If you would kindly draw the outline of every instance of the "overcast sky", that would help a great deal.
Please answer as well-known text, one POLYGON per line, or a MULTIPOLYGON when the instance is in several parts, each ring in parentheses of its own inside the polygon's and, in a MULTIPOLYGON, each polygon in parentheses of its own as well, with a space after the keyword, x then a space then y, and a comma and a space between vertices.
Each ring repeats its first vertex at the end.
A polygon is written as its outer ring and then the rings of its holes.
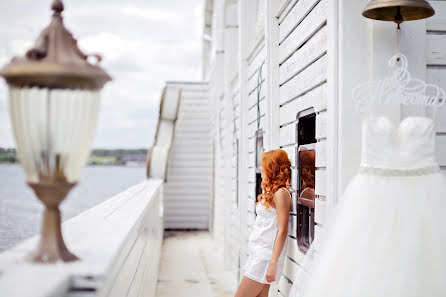
MULTIPOLYGON (((102 65, 114 79, 103 88, 100 113, 93 148, 147 148, 152 145, 157 122, 160 94, 166 80, 199 80, 201 76, 201 38, 204 0, 121 0, 65 0, 65 24, 77 39, 82 50, 86 53, 101 53, 103 57, 102 65)), ((50 0, 16 0, 12 1, 0 0, 0 67, 6 64, 12 56, 23 55, 32 44, 40 32, 50 21, 50 0)), ((0 147, 15 147, 10 123, 7 98, 7 88, 3 78, 0 83, 0 147)))

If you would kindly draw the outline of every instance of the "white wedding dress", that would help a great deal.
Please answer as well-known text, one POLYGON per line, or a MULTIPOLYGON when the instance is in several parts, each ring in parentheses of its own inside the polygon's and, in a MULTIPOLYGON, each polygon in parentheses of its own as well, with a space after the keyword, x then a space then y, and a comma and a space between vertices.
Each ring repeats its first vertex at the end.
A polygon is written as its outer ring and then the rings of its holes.
POLYGON ((385 117, 377 117, 364 120, 362 128, 362 159, 358 174, 354 176, 332 213, 323 236, 316 238, 307 254, 295 280, 289 296, 320 297, 428 297, 446 296, 446 179, 440 171, 435 155, 435 141, 436 135, 433 120, 423 117, 409 117, 403 120, 398 127, 385 117))

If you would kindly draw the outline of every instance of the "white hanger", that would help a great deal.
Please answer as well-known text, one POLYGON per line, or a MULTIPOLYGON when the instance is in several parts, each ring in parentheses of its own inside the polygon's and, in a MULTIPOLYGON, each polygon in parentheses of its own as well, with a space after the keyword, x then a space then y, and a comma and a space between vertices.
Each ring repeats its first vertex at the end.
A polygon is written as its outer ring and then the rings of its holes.
POLYGON ((408 64, 407 57, 399 52, 389 59, 388 66, 395 69, 391 75, 381 80, 364 82, 360 84, 353 89, 353 97, 357 105, 357 109, 362 113, 366 113, 370 111, 373 105, 384 104, 394 104, 417 105, 433 107, 434 110, 444 104, 446 98, 444 89, 436 85, 427 83, 419 79, 412 78, 407 68, 408 64), (400 67, 396 66, 399 60, 400 67))

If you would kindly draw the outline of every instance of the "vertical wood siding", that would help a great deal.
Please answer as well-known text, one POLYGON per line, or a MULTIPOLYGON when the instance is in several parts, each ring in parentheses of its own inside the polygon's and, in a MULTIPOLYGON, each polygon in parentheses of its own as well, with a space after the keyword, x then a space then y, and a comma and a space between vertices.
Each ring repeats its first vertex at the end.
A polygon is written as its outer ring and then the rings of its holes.
POLYGON ((164 190, 165 228, 177 228, 182 229, 189 228, 208 229, 210 220, 212 189, 212 146, 210 134, 209 104, 207 84, 170 83, 181 89, 181 96, 179 101, 178 116, 175 129, 175 137, 168 166, 167 180, 164 190))
POLYGON ((296 119, 298 112, 313 107, 316 113, 316 190, 315 222, 321 227, 316 229, 316 236, 319 236, 324 225, 326 185, 326 167, 327 115, 327 55, 327 0, 300 0, 290 2, 279 17, 279 46, 280 100, 280 147, 288 153, 292 164, 292 197, 293 201, 291 214, 288 247, 283 274, 279 284, 279 295, 288 297, 291 286, 304 256, 298 249, 296 237, 297 217, 296 211, 297 199, 297 189, 296 138, 296 119))

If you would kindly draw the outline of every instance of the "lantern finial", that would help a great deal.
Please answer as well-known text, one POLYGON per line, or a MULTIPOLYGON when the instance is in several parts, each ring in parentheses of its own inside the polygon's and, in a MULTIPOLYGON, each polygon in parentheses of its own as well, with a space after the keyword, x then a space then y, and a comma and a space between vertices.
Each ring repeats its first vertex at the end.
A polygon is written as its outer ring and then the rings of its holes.
POLYGON ((59 14, 64 10, 64 6, 62 2, 63 1, 58 0, 54 0, 52 3, 51 8, 55 13, 59 13, 59 14))
POLYGON ((111 80, 111 77, 98 65, 101 59, 100 55, 90 55, 96 57, 97 63, 92 65, 87 59, 89 55, 83 53, 79 48, 76 40, 64 25, 61 13, 64 8, 61 0, 54 0, 51 7, 54 12, 50 23, 40 34, 32 48, 27 51, 25 57, 15 58, 0 71, 0 75, 4 77, 10 85, 21 86, 34 86, 55 89, 101 89, 106 82, 111 80))

